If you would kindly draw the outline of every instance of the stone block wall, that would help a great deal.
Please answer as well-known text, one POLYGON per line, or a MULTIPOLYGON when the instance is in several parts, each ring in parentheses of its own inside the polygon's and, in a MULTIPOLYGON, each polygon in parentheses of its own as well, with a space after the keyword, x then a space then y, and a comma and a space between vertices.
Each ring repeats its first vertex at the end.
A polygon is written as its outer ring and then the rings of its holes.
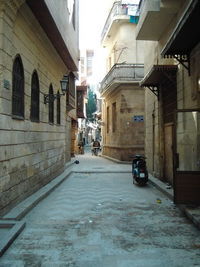
POLYGON ((66 97, 61 96, 61 125, 56 125, 56 99, 54 103, 54 124, 50 124, 48 119, 49 105, 44 103, 44 94, 48 93, 50 84, 52 84, 55 94, 60 87, 59 81, 68 70, 54 48, 52 44, 26 4, 9 6, 0 4, 0 109, 0 215, 5 214, 10 208, 14 206, 20 201, 37 190, 63 171, 65 162, 70 160, 70 155, 71 139, 70 135, 71 127, 71 120, 66 113, 66 97), (14 58, 18 53, 21 57, 24 69, 25 85, 25 96, 24 100, 25 110, 25 115, 24 120, 17 120, 12 118, 12 69, 14 58), (38 73, 40 89, 40 119, 39 123, 30 121, 31 85, 31 79, 34 69, 38 73), (5 80, 7 84, 5 87, 5 80))
MULTIPOLYGON (((180 10, 178 15, 174 19, 168 26, 163 33, 162 37, 159 42, 155 41, 146 41, 145 48, 145 60, 144 64, 145 68, 145 74, 147 74, 153 65, 160 64, 164 65, 173 64, 178 66, 177 77, 175 82, 177 85, 177 109, 193 109, 200 107, 200 91, 198 87, 198 79, 200 76, 200 69, 198 63, 200 59, 200 45, 197 45, 192 52, 190 56, 191 66, 191 75, 189 75, 187 70, 177 61, 171 58, 165 58, 161 57, 161 52, 167 41, 174 29, 178 20, 181 17, 183 10, 180 10)), ((145 135, 145 153, 147 157, 147 163, 150 173, 163 180, 164 160, 164 149, 165 143, 164 136, 164 128, 162 114, 162 101, 160 98, 159 102, 157 98, 147 87, 145 93, 145 112, 146 116, 145 135)))

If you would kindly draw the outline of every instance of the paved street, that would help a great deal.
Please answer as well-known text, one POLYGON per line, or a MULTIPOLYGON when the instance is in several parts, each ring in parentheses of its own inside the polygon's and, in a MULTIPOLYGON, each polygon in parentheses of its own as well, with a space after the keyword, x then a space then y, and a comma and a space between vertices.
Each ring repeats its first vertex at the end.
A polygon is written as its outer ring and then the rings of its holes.
POLYGON ((74 173, 69 177, 22 219, 26 222, 26 227, 7 251, 0 259, 0 267, 13 266, 40 266, 44 267, 55 266, 100 267, 169 267, 200 266, 200 233, 180 212, 167 197, 151 185, 144 187, 133 185, 130 172, 132 166, 114 163, 101 157, 92 157, 89 153, 75 158, 80 160, 80 164, 74 165, 74 173))

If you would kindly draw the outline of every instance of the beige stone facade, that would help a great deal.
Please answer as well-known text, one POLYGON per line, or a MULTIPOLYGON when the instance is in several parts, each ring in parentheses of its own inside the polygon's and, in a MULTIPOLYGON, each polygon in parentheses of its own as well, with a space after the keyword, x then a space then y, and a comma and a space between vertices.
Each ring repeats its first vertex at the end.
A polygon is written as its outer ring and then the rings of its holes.
POLYGON ((104 123, 103 128, 103 154, 112 158, 117 159, 121 161, 129 161, 131 160, 130 156, 134 154, 144 154, 144 121, 134 121, 134 116, 144 116, 144 93, 137 84, 133 85, 129 85, 124 83, 117 88, 112 94, 105 98, 103 105, 102 119, 104 123))
POLYGON ((174 1, 154 1, 153 7, 149 1, 141 1, 139 22, 137 26, 137 39, 142 40, 149 40, 145 42, 145 76, 141 84, 145 89, 145 110, 146 116, 145 139, 145 151, 147 158, 148 169, 150 173, 174 186, 174 198, 176 203, 200 203, 199 197, 200 185, 197 179, 200 177, 200 152, 199 148, 200 140, 200 117, 199 113, 200 105, 200 94, 199 85, 200 69, 198 64, 200 55, 199 34, 196 29, 199 20, 198 16, 200 8, 199 2, 186 0, 174 1))
POLYGON ((64 74, 77 70, 78 62, 78 43, 77 24, 73 26, 69 19, 69 11, 67 8, 67 1, 59 1, 55 6, 55 2, 48 0, 37 3, 33 1, 4 0, 0 2, 0 121, 0 214, 3 214, 20 201, 47 183, 57 175, 63 171, 66 162, 70 160, 71 154, 71 116, 66 107, 66 96, 61 96, 60 101, 60 123, 57 119, 58 111, 56 99, 54 102, 53 123, 49 123, 49 104, 44 104, 44 94, 48 94, 50 85, 52 85, 54 95, 58 90, 61 94, 60 81, 64 74), (12 82, 13 72, 13 64, 16 56, 20 56, 23 67, 24 75, 24 117, 20 119, 12 115, 12 102, 13 86, 12 82), (31 94, 31 82, 33 71, 37 72, 39 83, 39 122, 32 122, 30 118, 31 94), (61 28, 55 32, 62 42, 62 49, 59 48, 59 44, 54 42, 51 31, 56 28, 54 22, 59 23, 61 28), (62 27, 64 25, 63 18, 68 19, 69 23, 66 29, 62 27), (50 21, 54 27, 48 28, 50 21), (37 4, 41 5, 37 9, 37 4))
POLYGON ((114 2, 113 6, 109 14, 102 33, 102 45, 107 52, 106 61, 106 74, 101 83, 101 95, 103 99, 102 116, 102 121, 103 155, 123 161, 130 161, 133 154, 144 154, 144 123, 145 119, 144 112, 144 90, 138 85, 143 76, 143 41, 135 41, 135 36, 136 24, 130 22, 130 17, 128 14, 128 6, 122 5, 121 0, 117 2, 114 2))

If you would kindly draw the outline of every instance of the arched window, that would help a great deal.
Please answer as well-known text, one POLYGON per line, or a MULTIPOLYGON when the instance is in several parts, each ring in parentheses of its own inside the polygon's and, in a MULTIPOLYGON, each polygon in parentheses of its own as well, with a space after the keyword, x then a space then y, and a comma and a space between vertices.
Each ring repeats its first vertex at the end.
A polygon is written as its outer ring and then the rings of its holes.
POLYGON ((30 118, 32 121, 39 122, 39 90, 39 82, 38 75, 36 71, 34 71, 32 76, 31 85, 31 107, 30 118))
POLYGON ((49 90, 49 123, 54 123, 54 102, 53 89, 52 85, 50 85, 49 90))
POLYGON ((57 124, 60 124, 61 122, 61 112, 60 114, 61 110, 60 101, 60 95, 58 90, 57 95, 57 124))
POLYGON ((12 79, 12 116, 13 114, 15 118, 23 119, 24 117, 24 71, 22 61, 20 56, 18 54, 15 59, 13 64, 12 79))

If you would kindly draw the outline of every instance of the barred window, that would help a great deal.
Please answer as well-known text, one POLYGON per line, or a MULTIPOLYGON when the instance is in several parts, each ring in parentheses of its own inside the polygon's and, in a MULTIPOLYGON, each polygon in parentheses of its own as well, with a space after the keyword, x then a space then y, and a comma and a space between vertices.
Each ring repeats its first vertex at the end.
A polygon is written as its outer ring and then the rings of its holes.
POLYGON ((24 119, 24 71, 22 61, 20 55, 17 55, 15 59, 13 64, 12 79, 12 115, 14 115, 14 118, 24 119))
POLYGON ((109 107, 108 105, 107 110, 107 133, 109 133, 110 121, 109 107))
POLYGON ((117 120, 116 104, 116 103, 116 102, 112 104, 112 131, 115 132, 116 132, 117 120))
POLYGON ((39 90, 39 82, 38 75, 36 71, 34 71, 32 76, 31 85, 31 108, 30 117, 31 121, 39 122, 39 90))
POLYGON ((53 89, 52 85, 50 85, 49 90, 49 123, 54 123, 54 102, 53 89))
POLYGON ((60 124, 61 122, 61 115, 60 110, 61 112, 60 99, 60 95, 58 90, 57 95, 57 124, 60 124))

